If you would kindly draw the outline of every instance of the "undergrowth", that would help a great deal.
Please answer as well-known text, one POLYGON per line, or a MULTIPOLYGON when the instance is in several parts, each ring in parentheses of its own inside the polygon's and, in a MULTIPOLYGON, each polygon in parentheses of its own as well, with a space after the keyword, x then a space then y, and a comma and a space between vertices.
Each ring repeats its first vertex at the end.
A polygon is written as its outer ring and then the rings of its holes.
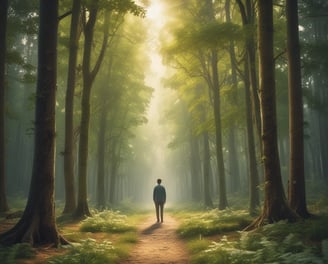
POLYGON ((54 257, 47 261, 50 264, 90 264, 90 263, 94 264, 115 263, 120 258, 126 255, 126 253, 113 245, 112 242, 108 241, 97 242, 95 239, 88 239, 84 240, 79 243, 75 243, 67 247, 71 249, 70 252, 64 255, 54 257))
POLYGON ((293 263, 309 264, 314 263, 319 264, 328 263, 328 227, 327 225, 328 215, 319 217, 294 223, 288 223, 284 221, 264 226, 256 230, 249 232, 240 232, 239 238, 233 237, 223 236, 217 241, 211 241, 207 240, 208 246, 204 248, 205 242, 200 243, 195 240, 189 242, 189 248, 191 248, 192 258, 191 263, 196 264, 222 264, 275 263, 295 264, 293 263), (200 244, 197 248, 197 243, 200 244))
POLYGON ((34 257, 36 253, 34 249, 32 248, 30 244, 26 243, 21 243, 8 247, 6 247, 0 246, 0 259, 2 264, 17 263, 18 258, 19 259, 29 259, 34 257))
POLYGON ((224 232, 235 231, 241 230, 251 223, 252 219, 249 214, 246 210, 235 210, 237 211, 227 210, 221 211, 217 209, 214 209, 209 211, 194 213, 183 213, 177 214, 179 218, 184 219, 182 225, 178 229, 178 233, 181 237, 186 238, 200 237, 205 236, 216 235, 220 234, 224 232))
POLYGON ((130 216, 129 218, 118 211, 108 210, 100 212, 93 212, 93 216, 89 217, 82 221, 78 232, 69 232, 69 228, 64 235, 70 237, 71 241, 79 241, 79 243, 72 243, 66 248, 69 250, 66 254, 54 257, 49 260, 48 263, 53 264, 57 264, 61 263, 66 264, 75 264, 73 263, 90 264, 117 263, 119 259, 123 258, 127 256, 132 244, 137 243, 137 238, 136 229, 133 224, 134 221, 138 221, 139 215, 130 216), (81 239, 85 236, 85 232, 97 233, 102 232, 107 233, 107 239, 103 240, 89 238, 87 239, 81 239), (112 240, 113 238, 114 242, 108 240, 112 240))
POLYGON ((80 231, 85 232, 100 232, 117 233, 121 233, 135 230, 135 227, 134 227, 128 223, 128 221, 127 216, 120 213, 119 211, 106 210, 98 213, 96 213, 91 217, 89 217, 82 221, 80 228, 80 231))

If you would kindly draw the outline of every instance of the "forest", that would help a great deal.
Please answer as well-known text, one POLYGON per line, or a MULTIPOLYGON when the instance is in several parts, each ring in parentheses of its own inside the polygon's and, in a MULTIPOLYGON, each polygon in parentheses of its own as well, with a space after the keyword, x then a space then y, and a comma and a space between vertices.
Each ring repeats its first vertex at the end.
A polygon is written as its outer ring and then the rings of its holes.
POLYGON ((328 263, 328 74, 328 4, 325 0, 36 0, 0 0, 0 263, 179 263, 328 263), (161 179, 167 194, 163 224, 156 223, 153 192, 157 179, 161 179))

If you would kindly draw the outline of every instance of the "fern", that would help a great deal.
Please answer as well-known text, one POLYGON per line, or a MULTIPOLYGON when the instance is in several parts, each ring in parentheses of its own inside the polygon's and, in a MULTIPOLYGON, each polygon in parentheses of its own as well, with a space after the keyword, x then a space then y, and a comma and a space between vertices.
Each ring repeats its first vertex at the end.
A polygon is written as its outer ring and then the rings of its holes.
POLYGON ((56 256, 48 261, 49 264, 90 264, 88 263, 97 264, 110 263, 114 263, 119 257, 118 251, 116 249, 110 241, 104 241, 100 243, 93 239, 82 240, 82 243, 78 243, 71 246, 71 250, 68 254, 60 256, 56 256))
POLYGON ((34 249, 32 248, 30 244, 26 243, 19 243, 9 247, 0 247, 0 257, 1 263, 5 264, 8 263, 14 263, 18 262, 16 261, 17 259, 26 258, 32 258, 34 257, 36 253, 34 249))
POLYGON ((134 230, 135 228, 129 225, 127 221, 127 216, 122 214, 118 211, 107 210, 102 212, 98 213, 91 217, 86 218, 88 219, 83 220, 80 229, 80 231, 85 232, 105 232, 120 233, 134 230))

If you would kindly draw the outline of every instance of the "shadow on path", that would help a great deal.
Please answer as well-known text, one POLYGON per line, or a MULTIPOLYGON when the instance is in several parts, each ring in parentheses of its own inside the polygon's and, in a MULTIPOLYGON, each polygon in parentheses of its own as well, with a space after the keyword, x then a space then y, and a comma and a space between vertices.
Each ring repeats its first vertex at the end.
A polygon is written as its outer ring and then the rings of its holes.
POLYGON ((131 250, 129 256, 121 261, 120 264, 189 264, 189 257, 188 252, 183 241, 178 237, 177 233, 178 223, 172 216, 167 214, 166 219, 164 223, 155 223, 152 215, 151 215, 138 225, 138 240, 135 246, 131 250))
POLYGON ((145 235, 149 235, 151 234, 157 229, 161 227, 161 223, 156 223, 148 227, 141 231, 141 234, 145 235))

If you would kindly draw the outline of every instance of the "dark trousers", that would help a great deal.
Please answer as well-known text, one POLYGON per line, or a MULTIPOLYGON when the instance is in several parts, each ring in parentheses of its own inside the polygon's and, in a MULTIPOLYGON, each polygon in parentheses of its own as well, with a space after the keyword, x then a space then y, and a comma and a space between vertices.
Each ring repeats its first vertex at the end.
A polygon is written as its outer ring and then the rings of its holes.
POLYGON ((158 223, 161 219, 161 222, 163 222, 163 217, 164 203, 161 203, 155 202, 156 213, 157 221, 158 223), (160 219, 159 217, 160 215, 160 219))

